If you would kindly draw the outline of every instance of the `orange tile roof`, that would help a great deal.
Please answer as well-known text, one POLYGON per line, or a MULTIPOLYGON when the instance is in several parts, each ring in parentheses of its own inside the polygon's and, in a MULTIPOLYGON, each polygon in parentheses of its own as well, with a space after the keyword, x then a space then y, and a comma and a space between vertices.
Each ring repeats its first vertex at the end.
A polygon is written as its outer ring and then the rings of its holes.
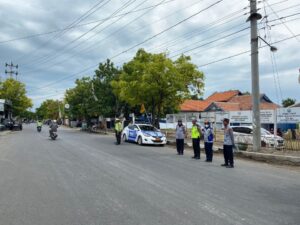
POLYGON ((181 111, 190 112, 197 112, 204 111, 210 104, 211 103, 207 101, 197 100, 186 100, 180 105, 180 109, 181 111))
MULTIPOLYGON (((229 101, 229 102, 234 103, 239 103, 240 107, 240 110, 252 110, 252 96, 250 95, 243 95, 241 96, 236 96, 229 101)), ((277 104, 269 102, 261 102, 260 104, 260 108, 263 109, 275 109, 279 107, 277 104)))
POLYGON ((236 90, 229 90, 231 91, 220 92, 216 92, 207 98, 206 100, 212 102, 226 102, 233 98, 234 97, 240 94, 240 91, 236 90))
POLYGON ((240 109, 240 104, 238 103, 222 102, 215 102, 213 103, 217 105, 217 106, 225 111, 239 111, 240 109))

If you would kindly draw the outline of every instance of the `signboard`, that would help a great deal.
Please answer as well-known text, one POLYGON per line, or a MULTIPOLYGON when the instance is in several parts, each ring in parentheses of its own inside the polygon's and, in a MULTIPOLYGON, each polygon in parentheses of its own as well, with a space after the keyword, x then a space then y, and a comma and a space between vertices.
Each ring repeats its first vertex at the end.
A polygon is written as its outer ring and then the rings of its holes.
POLYGON ((250 111, 230 111, 229 115, 230 123, 252 123, 252 112, 250 111))
POLYGON ((174 123, 175 119, 175 118, 174 114, 167 114, 166 117, 166 122, 169 123, 174 123))
POLYGON ((300 107, 296 107, 294 108, 281 108, 277 110, 277 122, 280 123, 300 123, 300 107))
POLYGON ((229 112, 216 112, 216 123, 222 123, 224 119, 225 118, 229 118, 229 112))
POLYGON ((261 110, 260 115, 261 115, 260 120, 261 118, 261 124, 274 124, 275 122, 275 111, 273 110, 261 110))
POLYGON ((215 120, 215 112, 202 112, 201 115, 201 119, 200 119, 202 122, 206 120, 208 120, 210 122, 214 122, 215 120))

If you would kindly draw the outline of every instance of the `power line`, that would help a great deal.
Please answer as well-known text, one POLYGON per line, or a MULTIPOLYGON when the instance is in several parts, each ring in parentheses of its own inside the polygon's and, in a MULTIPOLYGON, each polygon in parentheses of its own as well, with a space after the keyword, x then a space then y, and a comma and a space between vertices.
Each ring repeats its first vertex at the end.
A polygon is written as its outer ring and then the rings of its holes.
MULTIPOLYGON (((251 50, 246 50, 232 55, 209 62, 204 64, 199 65, 196 67, 201 68, 210 65, 220 62, 225 61, 229 59, 237 57, 251 52, 251 50)), ((79 72, 69 76, 56 81, 56 82, 49 83, 49 84, 40 88, 38 88, 38 90, 55 85, 56 84, 60 81, 67 80, 83 73, 87 71, 95 68, 95 65, 93 65, 79 72)), ((294 39, 294 36, 289 36, 291 37, 288 37, 272 43, 269 44, 272 45, 284 42, 291 39, 294 39)), ((259 49, 267 47, 270 47, 267 45, 263 45, 265 46, 260 46, 259 49)), ((300 34, 298 34, 295 36, 299 38, 300 34)))
MULTIPOLYGON (((58 29, 46 32, 29 35, 6 40, 0 41, 0 44, 3 44, 16 41, 34 38, 60 32, 63 31, 70 30, 79 27, 87 26, 92 24, 97 23, 101 21, 106 21, 104 20, 110 19, 110 17, 107 17, 102 19, 88 22, 84 23, 76 24, 78 25, 67 26, 63 28, 58 29)), ((152 8, 154 8, 161 5, 168 4, 168 3, 176 1, 177 0, 168 0, 170 1, 166 1, 162 4, 157 4, 149 6, 139 9, 116 15, 112 17, 111 16, 111 19, 134 13, 146 10, 152 8)))
MULTIPOLYGON (((110 34, 104 38, 100 40, 96 43, 97 45, 112 36, 118 33, 129 25, 133 23, 138 19, 141 18, 154 9, 156 8, 154 7, 153 7, 149 9, 149 10, 138 16, 123 26, 121 27, 123 28, 118 29, 110 34)), ((60 65, 74 57, 79 53, 74 53, 69 57, 63 60, 62 60, 58 63, 54 63, 50 65, 50 67, 60 65)), ((93 44, 89 46, 80 50, 80 53, 82 53, 93 48, 93 49, 95 48, 95 44, 93 44)), ((83 44, 83 42, 82 42, 74 46, 70 49, 68 50, 71 50, 83 44)), ((96 33, 84 41, 86 41, 97 35, 100 32, 98 32, 96 33)), ((156 7, 164 3, 165 0, 162 1, 156 5, 156 7)), ((38 71, 43 70, 41 69, 37 69, 39 70, 34 70, 35 72, 38 71)), ((118 21, 115 21, 111 24, 107 26, 109 26, 118 21)), ((103 28, 102 30, 99 31, 103 31, 103 28)), ((168 14, 167 18, 169 16, 168 14)), ((199 0, 202 1, 204 0, 199 0)), ((172 14, 174 14, 173 12, 172 14)), ((141 29, 143 29, 142 27, 141 29)))
MULTIPOLYGON (((198 68, 201 67, 203 67, 213 64, 224 61, 228 59, 232 58, 249 53, 252 51, 250 50, 246 50, 248 51, 243 51, 236 54, 232 55, 209 62, 198 66, 198 68)), ((296 38, 293 36, 289 37, 288 37, 272 43, 269 44, 272 45, 287 41, 288 40, 296 38)), ((270 47, 267 45, 265 45, 263 46, 258 47, 261 48, 270 47)), ((299 37, 300 35, 300 34, 298 34, 294 36, 299 37)))
POLYGON ((201 10, 184 19, 173 25, 165 29, 149 38, 148 38, 141 42, 117 54, 110 58, 112 59, 117 57, 139 46, 148 42, 153 39, 170 30, 185 22, 190 19, 211 8, 218 4, 222 2, 224 0, 220 0, 216 2, 201 10))
MULTIPOLYGON (((56 52, 54 55, 50 54, 47 55, 43 57, 38 60, 40 64, 44 64, 48 61, 55 59, 57 57, 57 53, 65 51, 67 48, 67 47, 71 45, 85 36, 89 33, 94 30, 105 22, 107 21, 103 21, 98 23, 90 29, 74 39, 63 46, 63 48, 56 52)), ((115 15, 126 8, 130 5, 137 1, 138 0, 128 0, 128 1, 115 11, 110 15, 113 16, 115 15)), ((35 71, 33 70, 28 70, 30 71, 26 71, 26 72, 35 71)), ((148 0, 144 0, 146 1, 148 0)))
POLYGON ((291 29, 287 26, 283 20, 284 19, 280 19, 280 17, 273 9, 271 5, 270 7, 270 5, 266 0, 266 3, 268 6, 272 11, 278 18, 286 28, 294 37, 299 43, 300 41, 299 37, 298 39, 297 37, 291 29))
POLYGON ((104 0, 101 0, 93 6, 87 11, 82 15, 70 24, 64 29, 63 29, 57 34, 50 38, 45 42, 37 48, 32 52, 30 53, 24 54, 16 59, 19 60, 24 57, 30 55, 34 54, 33 55, 41 49, 46 46, 51 42, 55 40, 56 40, 62 36, 73 26, 78 24, 82 21, 90 16, 103 7, 111 1, 112 0, 108 0, 104 2, 104 0), (101 5, 99 4, 104 3, 101 5))
MULTIPOLYGON (((224 0, 219 0, 205 8, 198 11, 190 16, 189 16, 184 19, 165 29, 150 37, 137 44, 136 44, 129 48, 109 58, 111 59, 115 58, 137 47, 153 39, 170 30, 176 27, 190 19, 211 8, 216 5, 222 2, 224 0)), ((98 65, 98 63, 94 65, 91 65, 93 66, 87 68, 80 72, 81 73, 93 68, 98 65)), ((39 88, 38 88, 34 90, 44 89, 42 88, 47 87, 50 85, 46 85, 46 86, 39 88)), ((77 73, 74 75, 68 76, 68 78, 73 77, 77 75, 77 73)), ((65 80, 65 78, 61 79, 60 79, 57 81, 65 80)), ((51 83, 50 87, 52 85, 51 83)))
MULTIPOLYGON (((163 0, 155 7, 153 7, 144 12, 140 15, 135 18, 123 26, 119 29, 113 32, 104 38, 98 41, 97 44, 101 43, 102 42, 115 34, 119 32, 125 28, 129 25, 135 22, 136 20, 141 18, 151 11, 155 9, 158 6, 164 3, 167 0, 163 0)), ((91 36, 87 39, 73 47, 67 50, 71 50, 76 48, 97 35, 101 32, 108 27, 109 27, 123 18, 124 17, 120 17, 119 19, 113 22, 91 36)), ((62 64, 66 61, 72 58, 77 54, 75 53, 70 57, 66 58, 66 59, 61 61, 58 63, 54 63, 49 67, 62 64)), ((95 46, 93 43, 92 45, 88 47, 81 50, 80 52, 82 53, 82 52, 96 47, 95 46)), ((147 1, 143 1, 142 3, 137 6, 138 7, 146 2, 147 1)), ((62 55, 61 53, 60 55, 62 55)), ((45 63, 47 63, 46 61, 45 63)))

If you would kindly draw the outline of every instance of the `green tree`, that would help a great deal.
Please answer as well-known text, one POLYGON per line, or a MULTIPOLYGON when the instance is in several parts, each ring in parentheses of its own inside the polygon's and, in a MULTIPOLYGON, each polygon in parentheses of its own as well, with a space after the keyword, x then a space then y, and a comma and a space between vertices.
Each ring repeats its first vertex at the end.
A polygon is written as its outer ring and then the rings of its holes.
POLYGON ((0 99, 4 99, 9 100, 12 102, 12 108, 13 116, 19 116, 27 110, 33 106, 31 99, 26 96, 26 93, 25 84, 22 83, 13 79, 8 79, 3 82, 0 82, 0 99))
POLYGON ((120 102, 114 93, 112 88, 111 83, 113 80, 117 80, 120 74, 120 70, 114 66, 114 65, 109 59, 104 63, 100 63, 98 68, 95 72, 95 74, 93 80, 92 79, 93 85, 93 92, 94 98, 96 101, 96 106, 98 109, 99 116, 100 115, 107 117, 118 115, 121 110, 123 104, 120 102))
POLYGON ((63 104, 61 101, 49 99, 42 102, 42 103, 39 108, 36 109, 36 115, 38 119, 58 119, 60 115, 59 116, 59 111, 63 109, 63 104))
POLYGON ((291 98, 287 98, 283 100, 282 99, 282 103, 283 107, 287 107, 295 104, 296 102, 296 100, 291 98))
POLYGON ((73 88, 66 91, 65 96, 65 101, 70 105, 70 109, 68 110, 68 114, 71 119, 85 119, 87 120, 92 117, 97 117, 99 114, 97 104, 97 102, 94 95, 92 91, 93 87, 91 78, 87 77, 83 77, 82 79, 77 79, 75 82, 76 86, 73 88))
POLYGON ((197 69, 197 66, 192 63, 190 57, 182 55, 177 60, 173 61, 167 57, 166 53, 156 54, 151 54, 140 48, 132 60, 123 66, 123 70, 118 80, 112 81, 112 85, 114 89, 114 93, 122 100, 128 103, 132 106, 139 106, 144 104, 147 111, 152 113, 154 125, 159 126, 159 119, 171 110, 176 111, 182 101, 186 98, 191 98, 191 95, 196 94, 201 95, 204 87, 203 78, 204 80, 204 74, 197 69))

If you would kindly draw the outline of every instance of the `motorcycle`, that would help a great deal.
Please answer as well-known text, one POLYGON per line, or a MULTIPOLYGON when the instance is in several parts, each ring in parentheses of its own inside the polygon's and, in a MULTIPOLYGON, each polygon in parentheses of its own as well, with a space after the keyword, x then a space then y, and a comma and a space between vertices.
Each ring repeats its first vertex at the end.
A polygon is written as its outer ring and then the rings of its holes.
POLYGON ((51 132, 50 136, 52 140, 55 140, 56 139, 58 135, 57 136, 57 132, 51 132))
POLYGON ((42 128, 41 126, 37 126, 37 131, 40 132, 41 132, 42 128))

